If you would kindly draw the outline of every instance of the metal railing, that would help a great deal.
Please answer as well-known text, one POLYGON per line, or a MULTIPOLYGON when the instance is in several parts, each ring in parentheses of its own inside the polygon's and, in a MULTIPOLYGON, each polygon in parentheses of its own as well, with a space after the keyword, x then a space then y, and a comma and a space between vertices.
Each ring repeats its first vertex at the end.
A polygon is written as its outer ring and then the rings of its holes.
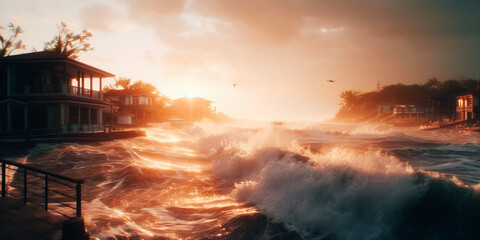
POLYGON ((72 217, 72 213, 77 217, 81 217, 81 191, 84 180, 75 179, 36 168, 23 164, 3 159, 0 159, 1 167, 1 195, 3 199, 8 196, 20 199, 26 204, 27 202, 44 207, 45 211, 51 210, 66 217, 72 217), (68 195, 71 191, 75 192, 75 196, 68 195))

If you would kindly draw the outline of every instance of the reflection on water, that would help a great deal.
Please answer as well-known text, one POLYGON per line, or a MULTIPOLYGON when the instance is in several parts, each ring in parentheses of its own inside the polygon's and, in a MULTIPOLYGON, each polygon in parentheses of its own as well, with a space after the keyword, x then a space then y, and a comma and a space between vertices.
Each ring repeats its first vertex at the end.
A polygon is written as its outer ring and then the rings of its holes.
MULTIPOLYGON (((416 208, 426 201, 434 179, 443 179, 440 186, 448 186, 450 179, 457 184, 475 187, 480 181, 479 134, 474 132, 460 132, 456 130, 434 131, 422 131, 411 129, 394 129, 385 126, 355 125, 346 126, 321 124, 245 126, 216 125, 207 122, 180 129, 165 124, 149 129, 147 137, 90 144, 41 144, 31 150, 26 161, 47 170, 85 179, 84 200, 84 215, 91 237, 102 239, 109 237, 188 239, 318 239, 325 237, 340 239, 401 239, 428 233, 437 226, 443 232, 441 224, 434 224, 425 230, 407 224, 408 213, 419 212, 416 208), (415 229, 405 232, 399 230, 408 228, 415 229)), ((477 194, 463 194, 473 208, 479 205, 477 194)), ((453 212, 461 218, 463 209, 459 208, 453 212)), ((473 234, 471 228, 457 230, 473 234)), ((478 208, 471 216, 480 215, 478 208)))

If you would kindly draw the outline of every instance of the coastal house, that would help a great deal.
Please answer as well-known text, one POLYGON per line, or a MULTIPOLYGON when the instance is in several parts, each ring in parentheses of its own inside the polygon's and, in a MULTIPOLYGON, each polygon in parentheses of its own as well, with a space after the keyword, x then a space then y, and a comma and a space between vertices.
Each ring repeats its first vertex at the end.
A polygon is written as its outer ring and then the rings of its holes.
POLYGON ((382 103, 384 104, 379 104, 378 107, 378 114, 380 114, 391 113, 393 109, 392 108, 392 104, 388 103, 382 103))
POLYGON ((204 118, 213 118, 216 114, 216 109, 213 105, 213 102, 200 97, 183 97, 175 100, 170 108, 172 114, 175 118, 180 119, 187 121, 196 121, 200 120, 204 118))
POLYGON ((474 120, 478 121, 480 118, 480 103, 479 99, 480 95, 480 89, 477 88, 477 89, 465 92, 461 94, 456 97, 457 101, 456 109, 457 115, 457 120, 474 120))
POLYGON ((128 89, 123 89, 121 90, 110 90, 105 93, 105 99, 119 106, 118 113, 114 113, 113 119, 117 118, 115 124, 143 124, 154 121, 156 116, 157 109, 154 105, 155 95, 150 93, 145 93, 141 91, 137 91, 128 89), (123 120, 119 121, 119 116, 123 120), (131 120, 127 120, 128 117, 131 120))
POLYGON ((419 119, 425 119, 426 111, 426 109, 424 105, 420 104, 413 104, 411 105, 396 105, 393 109, 393 114, 398 118, 419 119))
POLYGON ((78 61, 63 56, 54 52, 42 51, 5 57, 0 59, 0 133, 15 134, 42 132, 62 132, 93 131, 103 129, 102 118, 103 110, 110 108, 110 104, 103 99, 102 82, 104 78, 114 77, 114 75, 105 71, 78 61))
POLYGON ((430 121, 434 121, 449 122, 457 120, 457 108, 456 110, 457 102, 457 97, 459 94, 457 91, 452 93, 448 93, 436 95, 431 99, 429 100, 428 109, 429 114, 428 118, 430 121))

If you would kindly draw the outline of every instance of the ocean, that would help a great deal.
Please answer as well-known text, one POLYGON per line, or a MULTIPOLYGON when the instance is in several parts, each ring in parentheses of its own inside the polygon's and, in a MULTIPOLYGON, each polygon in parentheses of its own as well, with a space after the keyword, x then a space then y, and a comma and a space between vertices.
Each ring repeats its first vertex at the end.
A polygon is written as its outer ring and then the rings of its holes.
POLYGON ((86 180, 83 191, 83 214, 90 236, 97 239, 326 239, 480 239, 480 133, 466 129, 448 129, 428 131, 415 128, 398 128, 382 125, 350 125, 315 123, 289 123, 279 124, 263 123, 215 124, 208 121, 180 128, 161 123, 148 129, 146 137, 87 144, 39 144, 24 156, 11 158, 50 171, 86 180))

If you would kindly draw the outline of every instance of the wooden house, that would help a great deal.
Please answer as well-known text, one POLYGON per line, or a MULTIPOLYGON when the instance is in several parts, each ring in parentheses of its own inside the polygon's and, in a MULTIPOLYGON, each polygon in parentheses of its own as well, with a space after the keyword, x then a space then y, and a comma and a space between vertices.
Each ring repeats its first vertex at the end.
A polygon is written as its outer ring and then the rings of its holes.
POLYGON ((477 89, 465 92, 461 94, 456 97, 457 101, 456 109, 457 115, 457 120, 473 120, 477 121, 480 120, 480 103, 479 99, 480 95, 480 90, 478 87, 477 89))
POLYGON ((150 122, 155 121, 156 113, 159 110, 154 106, 154 101, 156 96, 154 94, 146 93, 139 91, 125 89, 123 90, 110 90, 105 93, 105 99, 114 103, 119 106, 119 111, 123 112, 123 117, 129 116, 133 119, 131 119, 130 124, 144 124, 150 122))
POLYGON ((449 122, 457 120, 456 103, 457 97, 459 94, 457 91, 452 93, 448 93, 436 95, 431 99, 429 101, 428 108, 429 114, 428 118, 430 121, 434 121, 449 122))
POLYGON ((103 129, 102 118, 102 111, 110 107, 109 103, 103 100, 102 83, 103 78, 115 77, 114 75, 105 71, 78 61, 63 56, 54 52, 42 51, 5 57, 0 59, 0 133, 14 134, 41 132, 60 132, 93 131, 103 129))

